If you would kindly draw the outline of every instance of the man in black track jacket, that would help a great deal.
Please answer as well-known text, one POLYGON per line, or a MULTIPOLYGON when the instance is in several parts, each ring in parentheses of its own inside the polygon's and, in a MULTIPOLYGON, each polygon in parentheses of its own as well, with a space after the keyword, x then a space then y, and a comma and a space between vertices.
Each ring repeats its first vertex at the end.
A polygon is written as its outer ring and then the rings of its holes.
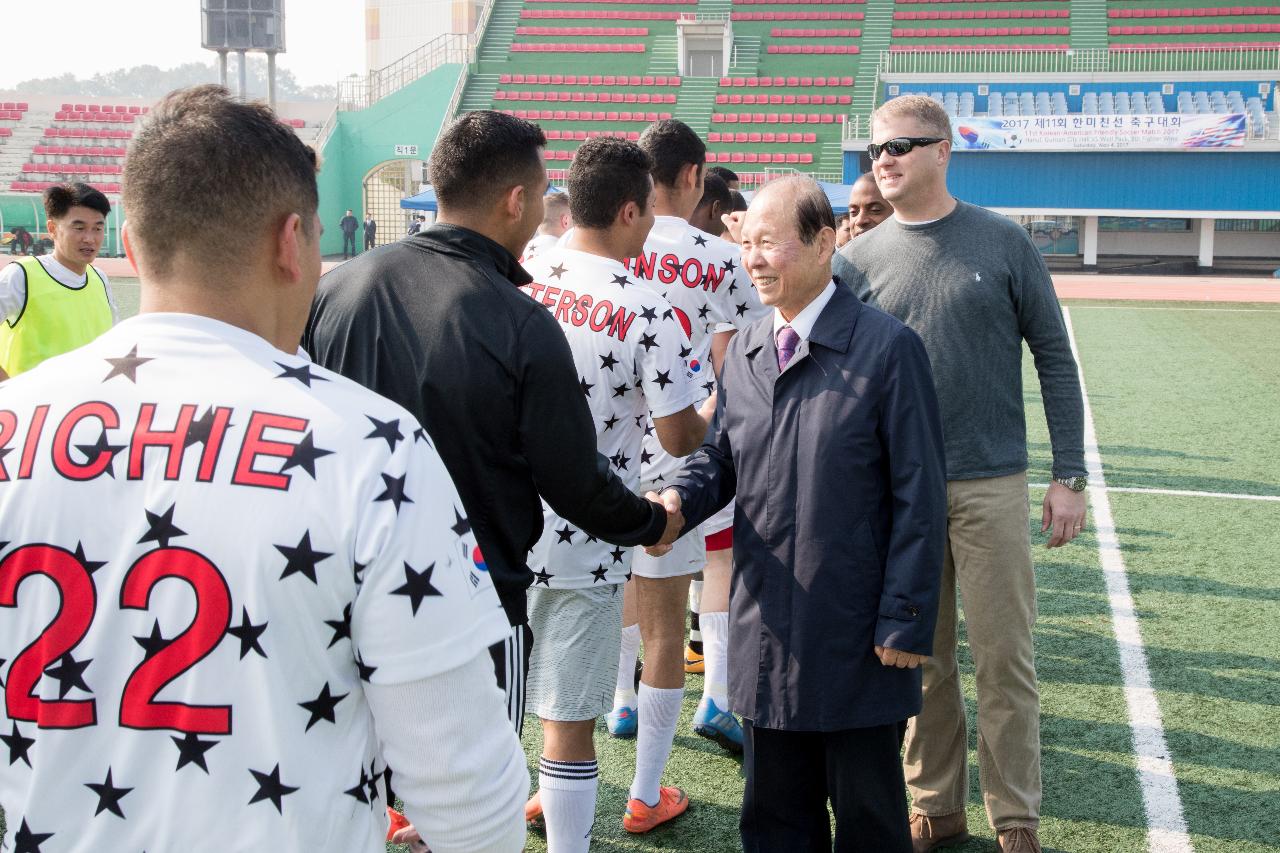
POLYGON ((559 516, 603 540, 625 547, 673 540, 683 519, 668 517, 663 507, 635 496, 614 474, 596 449, 595 430, 569 346, 551 311, 518 289, 532 280, 515 259, 542 219, 547 178, 541 152, 546 138, 536 126, 498 112, 480 111, 465 116, 443 132, 431 156, 428 170, 440 204, 439 222, 412 236, 352 261, 322 277, 304 342, 315 361, 347 376, 403 405, 425 426, 369 423, 371 440, 432 442, 446 464, 479 544, 475 564, 487 567, 513 628, 511 638, 493 649, 499 685, 506 691, 512 723, 519 730, 523 716, 524 682, 532 640, 527 626, 525 592, 533 579, 526 556, 543 531, 540 495, 559 516))

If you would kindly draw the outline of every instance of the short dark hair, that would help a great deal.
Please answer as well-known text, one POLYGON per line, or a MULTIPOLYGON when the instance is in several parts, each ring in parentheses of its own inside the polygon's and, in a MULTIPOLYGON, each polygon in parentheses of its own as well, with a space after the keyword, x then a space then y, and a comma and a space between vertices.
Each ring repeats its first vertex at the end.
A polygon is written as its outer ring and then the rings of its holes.
POLYGON ((539 158, 538 150, 546 145, 546 137, 539 126, 507 114, 489 110, 481 110, 465 114, 442 131, 431 153, 428 165, 429 179, 442 207, 463 210, 475 210, 490 206, 515 185, 527 186, 540 177, 545 180, 545 170, 539 158))
POLYGON ((708 207, 714 203, 719 201, 722 211, 728 212, 732 209, 733 201, 732 190, 730 190, 726 182, 718 176, 709 173, 704 179, 704 192, 697 208, 708 207))
POLYGON ((52 219, 62 219, 72 207, 77 206, 87 207, 100 213, 105 217, 109 215, 111 208, 110 202, 103 193, 89 185, 81 182, 58 184, 47 188, 43 194, 43 203, 47 216, 52 219))
POLYGON ((551 223, 557 220, 564 213, 570 211, 570 200, 568 194, 562 190, 547 194, 544 198, 544 223, 551 223))
POLYGON ((156 275, 169 275, 176 255, 189 252, 207 267, 220 271, 236 267, 242 261, 225 249, 278 226, 286 215, 299 214, 304 235, 312 237, 318 201, 314 152, 262 102, 244 103, 234 99, 224 87, 209 84, 173 91, 154 106, 129 147, 123 173, 123 201, 128 214, 128 231, 141 247, 156 275))
POLYGON ((737 190, 730 190, 732 197, 732 212, 739 212, 746 211, 749 206, 747 201, 741 192, 737 190))
POLYGON ((835 216, 829 198, 816 182, 807 178, 790 178, 785 180, 795 181, 798 189, 795 200, 795 212, 797 232, 801 242, 807 245, 811 244, 824 227, 836 230, 835 216))
POLYGON ((652 171, 654 183, 668 187, 674 186, 682 169, 690 164, 701 168, 706 162, 706 146, 702 139, 687 125, 676 119, 664 119, 651 124, 640 136, 639 146, 655 162, 652 171))
POLYGON ((709 168, 707 172, 718 176, 727 183, 740 181, 739 175, 726 167, 716 165, 709 168))
POLYGON ((652 158, 636 144, 618 138, 598 137, 586 141, 577 150, 567 173, 566 183, 569 194, 571 215, 576 225, 586 228, 605 229, 612 225, 620 209, 628 202, 635 202, 643 212, 647 210, 651 186, 652 158))

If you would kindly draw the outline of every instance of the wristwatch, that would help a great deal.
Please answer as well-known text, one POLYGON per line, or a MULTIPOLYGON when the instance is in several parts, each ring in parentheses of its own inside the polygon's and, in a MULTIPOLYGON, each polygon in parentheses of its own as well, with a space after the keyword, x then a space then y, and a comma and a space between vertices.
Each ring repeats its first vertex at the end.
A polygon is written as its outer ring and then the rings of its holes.
POLYGON ((1054 477, 1052 481, 1069 489, 1074 492, 1082 492, 1087 486, 1088 481, 1086 476, 1077 476, 1075 477, 1054 477))

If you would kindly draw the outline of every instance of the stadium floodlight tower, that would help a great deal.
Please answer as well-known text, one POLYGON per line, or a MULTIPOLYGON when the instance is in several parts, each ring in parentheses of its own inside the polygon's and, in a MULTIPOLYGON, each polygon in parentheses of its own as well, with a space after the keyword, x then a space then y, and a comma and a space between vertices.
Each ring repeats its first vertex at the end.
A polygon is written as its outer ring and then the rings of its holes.
POLYGON ((242 101, 247 98, 246 67, 246 54, 250 51, 266 52, 268 63, 268 102, 274 110, 275 105, 276 77, 275 62, 276 54, 285 51, 285 21, 284 0, 201 0, 202 47, 219 53, 220 83, 227 87, 227 53, 234 50, 239 56, 238 95, 242 101))

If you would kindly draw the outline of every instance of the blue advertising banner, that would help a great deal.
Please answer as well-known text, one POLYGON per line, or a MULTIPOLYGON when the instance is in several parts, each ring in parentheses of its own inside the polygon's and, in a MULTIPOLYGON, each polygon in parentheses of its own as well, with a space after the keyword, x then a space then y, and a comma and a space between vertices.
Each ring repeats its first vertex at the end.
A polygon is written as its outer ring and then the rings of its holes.
POLYGON ((972 117, 953 119, 953 147, 957 150, 1090 150, 1228 148, 1243 147, 1247 125, 1244 114, 1148 114, 1144 115, 1070 115, 1048 116, 972 117))

